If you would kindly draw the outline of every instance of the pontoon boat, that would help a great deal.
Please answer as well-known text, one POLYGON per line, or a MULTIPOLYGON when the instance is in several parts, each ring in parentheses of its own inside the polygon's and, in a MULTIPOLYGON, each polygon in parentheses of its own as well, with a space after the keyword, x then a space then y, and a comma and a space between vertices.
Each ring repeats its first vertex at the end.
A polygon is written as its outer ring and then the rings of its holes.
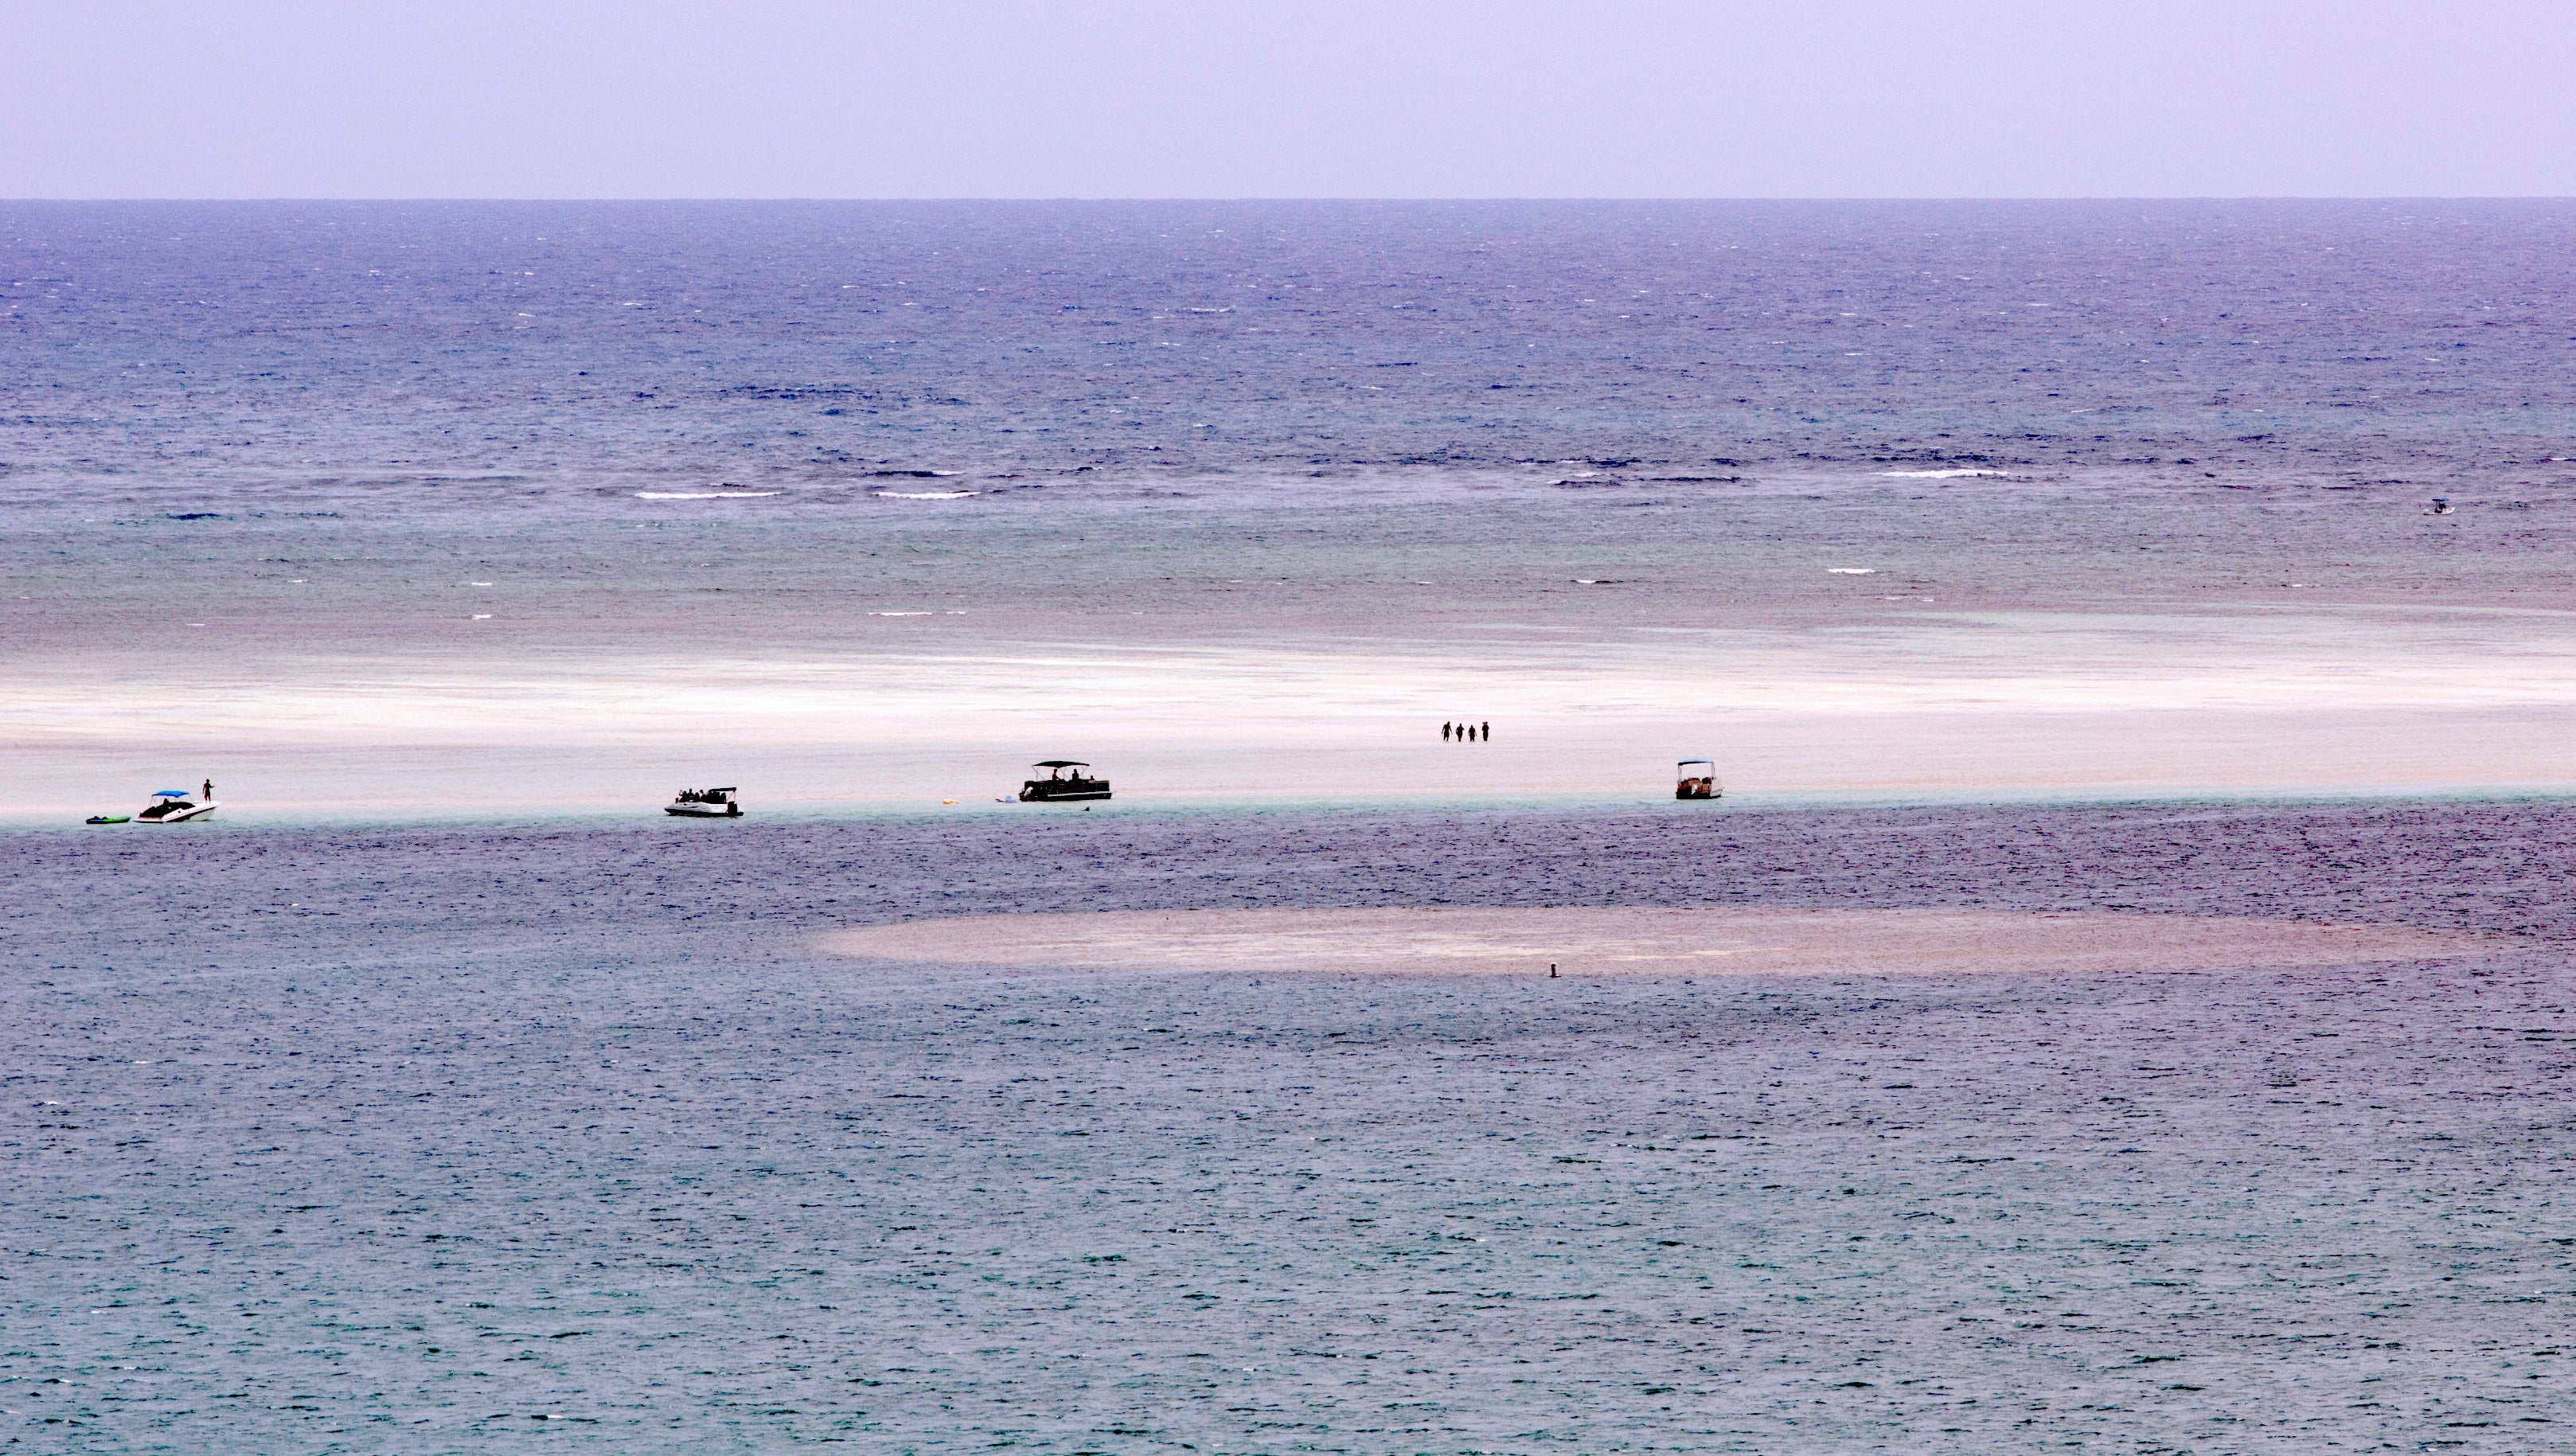
POLYGON ((730 798, 736 791, 734 786, 708 789, 682 789, 666 808, 666 813, 673 816, 714 818, 742 817, 742 808, 730 798))
POLYGON ((1047 760, 1036 763, 1034 768, 1048 771, 1048 777, 1027 779, 1017 798, 1022 802, 1056 802, 1086 800, 1109 800, 1112 796, 1108 780, 1085 775, 1088 763, 1065 760, 1047 760))

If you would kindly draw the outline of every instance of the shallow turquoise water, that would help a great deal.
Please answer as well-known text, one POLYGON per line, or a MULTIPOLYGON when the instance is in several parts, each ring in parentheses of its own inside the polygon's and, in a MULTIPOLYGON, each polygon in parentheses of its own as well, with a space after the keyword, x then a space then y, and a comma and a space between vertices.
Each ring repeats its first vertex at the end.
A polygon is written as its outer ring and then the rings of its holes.
POLYGON ((2563 804, 1909 808, 1663 817, 1431 812, 754 826, 719 838, 597 828, 251 829, 194 837, 33 832, 5 836, 8 1055, 0 1241, 9 1256, 0 1404, 20 1440, 49 1449, 483 1450, 541 1440, 648 1449, 1387 1451, 2018 1449, 2541 1449, 2570 1417, 2568 1148, 2567 855, 2576 826, 2563 804), (2069 978, 1514 981, 987 973, 833 960, 810 948, 825 927, 995 908, 1440 903, 1940 905, 2316 916, 2481 931, 2494 950, 2471 961, 2279 973, 2069 978))

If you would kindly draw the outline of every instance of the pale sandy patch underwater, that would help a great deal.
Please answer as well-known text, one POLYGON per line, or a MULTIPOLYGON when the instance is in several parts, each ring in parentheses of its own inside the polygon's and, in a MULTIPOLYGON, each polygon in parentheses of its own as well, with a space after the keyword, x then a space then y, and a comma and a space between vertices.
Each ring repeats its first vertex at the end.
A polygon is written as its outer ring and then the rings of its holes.
POLYGON ((1675 759, 1710 755, 1731 787, 1758 792, 2172 794, 2521 789, 2576 783, 2556 741, 2576 691, 2576 616, 2564 569, 2532 570, 2533 517, 2428 520, 2400 502, 2022 482, 1926 501, 1867 489, 1698 496, 1644 511, 1550 491, 1523 473, 1486 481, 1411 481, 1397 503, 1356 485, 1237 480, 1181 503, 1126 485, 1027 494, 978 516, 857 517, 820 492, 772 521, 631 521, 645 503, 545 492, 511 507, 534 518, 118 520, 63 523, 0 614, 25 668, 0 712, 5 812, 101 813, 175 779, 215 778, 244 812, 650 807, 684 781, 740 785, 748 806, 932 804, 1009 793, 1035 758, 1088 758, 1132 801, 1567 795, 1613 804, 1668 788, 1675 759), (1942 600, 1929 607, 1823 569, 1855 541, 1942 600), (2331 555, 2330 594, 2291 589, 2274 561, 2285 554, 2331 555), (1570 584, 1587 556, 1624 560, 1616 586, 1570 584), (1494 725, 1470 753, 1438 735, 1455 719, 1494 725), (187 692, 137 694, 137 682, 186 682, 187 692))
POLYGON ((1133 970, 1442 975, 1456 974, 1661 975, 1665 976, 2091 974, 2339 966, 2458 958, 2490 948, 2479 938, 2393 926, 2229 917, 1942 910, 1682 909, 1640 906, 1611 909, 1563 907, 1145 911, 987 916, 904 922, 826 934, 819 943, 836 954, 894 961, 1133 970))

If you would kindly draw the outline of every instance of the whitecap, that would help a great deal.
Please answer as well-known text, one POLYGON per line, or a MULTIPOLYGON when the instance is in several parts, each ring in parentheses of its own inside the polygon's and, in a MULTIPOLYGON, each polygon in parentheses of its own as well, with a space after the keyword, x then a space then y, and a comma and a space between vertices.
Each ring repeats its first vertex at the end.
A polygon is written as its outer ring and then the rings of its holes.
POLYGON ((953 500, 977 495, 981 492, 970 490, 917 492, 904 492, 879 490, 872 493, 880 497, 913 500, 953 500))
POLYGON ((784 494, 779 491, 719 491, 715 492, 636 492, 636 498, 648 500, 690 500, 766 497, 784 494))
POLYGON ((1876 568, 1845 568, 1827 568, 1828 574, 1875 574, 1876 568))
POLYGON ((1964 469, 1948 469, 1881 472, 1882 476, 1892 478, 1946 479, 1951 478, 1988 476, 1997 477, 2007 476, 2008 472, 2000 470, 1964 469))

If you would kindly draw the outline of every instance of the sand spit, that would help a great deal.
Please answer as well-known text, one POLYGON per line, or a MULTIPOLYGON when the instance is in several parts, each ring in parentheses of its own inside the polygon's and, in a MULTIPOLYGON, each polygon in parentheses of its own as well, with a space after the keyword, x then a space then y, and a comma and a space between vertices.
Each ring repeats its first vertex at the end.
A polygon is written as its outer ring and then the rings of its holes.
POLYGON ((2479 938, 2395 926, 2172 915, 1894 910, 1785 910, 1642 908, 1379 908, 1336 910, 1224 910, 980 916, 889 924, 830 933, 823 947, 838 954, 896 961, 1100 969, 1438 974, 1545 974, 1551 962, 1565 974, 2065 974, 2279 968, 2453 957, 2483 949, 2479 938))

